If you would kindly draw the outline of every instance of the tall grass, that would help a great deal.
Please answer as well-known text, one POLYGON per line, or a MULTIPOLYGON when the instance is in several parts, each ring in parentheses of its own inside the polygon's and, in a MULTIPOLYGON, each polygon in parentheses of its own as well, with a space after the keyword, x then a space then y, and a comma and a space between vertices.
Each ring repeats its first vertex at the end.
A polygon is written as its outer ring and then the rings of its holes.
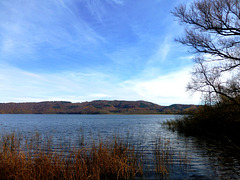
MULTIPOLYGON (((11 133, 0 136, 0 179, 19 179, 23 180, 34 179, 87 179, 132 179, 137 176, 143 176, 144 172, 144 157, 143 152, 138 150, 128 142, 125 142, 116 137, 107 141, 99 140, 99 142, 85 145, 81 141, 81 146, 77 148, 72 147, 66 152, 64 147, 54 148, 52 136, 43 138, 38 132, 29 137, 24 137, 20 134, 15 133, 11 133)), ((152 161, 155 165, 155 172, 163 177, 169 175, 174 156, 172 149, 171 151, 170 141, 164 141, 159 138, 155 144, 155 149, 153 150, 154 158, 152 161)))
POLYGON ((60 150, 54 152, 51 148, 51 141, 47 141, 43 144, 36 145, 38 141, 39 137, 35 135, 32 137, 30 141, 25 139, 24 140, 12 133, 1 137, 0 146, 0 175, 1 179, 128 179, 137 175, 137 174, 141 175, 142 171, 141 159, 135 151, 134 147, 115 140, 111 143, 105 144, 102 141, 97 144, 92 144, 91 147, 85 147, 78 149, 71 149, 71 153, 66 153, 60 150))
POLYGON ((180 169, 184 171, 187 171, 189 166, 191 162, 190 161, 187 157, 187 153, 186 152, 174 151, 171 145, 171 141, 168 139, 162 140, 160 136, 159 138, 156 139, 155 147, 154 148, 154 152, 155 172, 159 174, 162 178, 167 177, 169 177, 176 167, 177 165, 178 170, 180 169))
POLYGON ((170 141, 165 141, 163 145, 162 142, 163 142, 160 137, 156 140, 154 152, 155 158, 155 171, 163 176, 169 175, 170 171, 170 166, 172 165, 173 157, 173 151, 172 151, 170 146, 169 145, 170 141))

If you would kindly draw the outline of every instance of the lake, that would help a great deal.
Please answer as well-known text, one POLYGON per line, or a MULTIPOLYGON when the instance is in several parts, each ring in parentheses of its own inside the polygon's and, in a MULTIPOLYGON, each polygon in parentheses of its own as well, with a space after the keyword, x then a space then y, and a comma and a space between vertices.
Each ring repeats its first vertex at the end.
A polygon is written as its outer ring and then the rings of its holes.
POLYGON ((168 120, 177 118, 180 115, 60 115, 24 114, 19 115, 15 114, 0 114, 0 133, 19 132, 25 136, 29 136, 36 132, 40 133, 44 137, 53 137, 53 142, 56 146, 60 143, 69 146, 80 146, 80 142, 82 138, 86 144, 99 139, 106 140, 116 136, 133 144, 144 152, 148 158, 146 161, 146 165, 148 168, 148 175, 144 178, 152 179, 156 179, 160 178, 154 171, 150 157, 152 156, 154 147, 156 143, 157 139, 161 138, 163 142, 170 142, 171 150, 187 159, 189 163, 184 167, 179 165, 179 159, 176 155, 173 166, 172 164, 171 171, 169 178, 174 179, 240 179, 240 170, 239 161, 233 157, 229 157, 230 161, 223 160, 219 160, 219 152, 215 151, 210 151, 213 153, 209 153, 210 148, 203 143, 197 143, 197 139, 190 137, 186 137, 180 134, 168 130, 162 126, 162 122, 168 120))

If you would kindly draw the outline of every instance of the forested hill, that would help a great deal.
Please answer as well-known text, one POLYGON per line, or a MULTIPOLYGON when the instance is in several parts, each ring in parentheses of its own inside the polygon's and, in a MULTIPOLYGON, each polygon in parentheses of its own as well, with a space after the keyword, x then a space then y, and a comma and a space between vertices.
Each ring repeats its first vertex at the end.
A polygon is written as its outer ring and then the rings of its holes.
POLYGON ((113 101, 99 100, 97 101, 78 103, 73 103, 65 101, 52 101, 33 103, 0 103, 0 114, 174 114, 181 114, 186 113, 193 110, 199 106, 193 105, 184 105, 178 104, 167 106, 161 106, 150 102, 142 101, 113 101))

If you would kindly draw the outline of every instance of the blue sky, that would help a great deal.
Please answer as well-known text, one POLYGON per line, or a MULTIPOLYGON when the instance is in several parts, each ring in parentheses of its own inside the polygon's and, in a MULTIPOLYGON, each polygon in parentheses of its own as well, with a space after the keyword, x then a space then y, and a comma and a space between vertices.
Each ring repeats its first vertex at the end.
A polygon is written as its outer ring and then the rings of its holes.
POLYGON ((188 53, 187 49, 173 40, 181 34, 183 30, 171 13, 175 6, 182 2, 188 2, 180 0, 69 0, 0 0, 0 102, 29 102, 53 100, 66 100, 74 102, 79 102, 95 100, 144 100, 163 105, 167 105, 175 103, 193 104, 200 104, 199 95, 192 96, 184 90, 189 79, 192 66, 192 54, 188 53))

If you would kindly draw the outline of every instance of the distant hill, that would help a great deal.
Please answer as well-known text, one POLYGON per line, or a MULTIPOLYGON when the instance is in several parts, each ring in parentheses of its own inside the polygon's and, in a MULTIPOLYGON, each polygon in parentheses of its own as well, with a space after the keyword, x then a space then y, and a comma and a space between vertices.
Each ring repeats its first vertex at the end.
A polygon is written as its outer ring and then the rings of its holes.
POLYGON ((176 104, 168 106, 161 106, 150 102, 142 101, 122 101, 114 100, 116 101, 99 100, 94 101, 78 103, 73 103, 66 101, 51 101, 32 103, 34 102, 22 103, 0 103, 0 114, 184 114, 194 110, 199 106, 195 105, 188 105, 176 104))

